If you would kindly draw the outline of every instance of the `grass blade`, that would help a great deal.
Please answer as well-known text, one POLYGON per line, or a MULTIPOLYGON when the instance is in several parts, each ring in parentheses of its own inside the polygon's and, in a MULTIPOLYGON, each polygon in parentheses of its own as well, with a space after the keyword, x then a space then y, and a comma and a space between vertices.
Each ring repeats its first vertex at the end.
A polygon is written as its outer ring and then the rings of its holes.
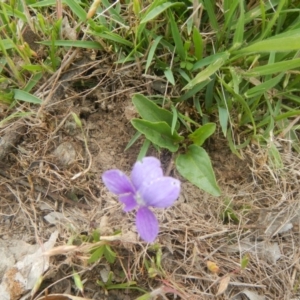
POLYGON ((210 78, 211 74, 212 75, 223 66, 226 62, 230 55, 229 52, 223 52, 223 55, 215 60, 214 62, 201 72, 184 87, 183 90, 193 88, 195 85, 200 83, 210 78))
POLYGON ((173 86, 175 85, 175 81, 173 73, 171 69, 169 68, 167 68, 164 72, 165 75, 169 83, 170 82, 173 86))
POLYGON ((64 0, 64 1, 70 8, 73 12, 80 20, 80 21, 84 21, 86 20, 86 16, 87 14, 85 10, 74 0, 64 0))
POLYGON ((201 60, 203 55, 203 40, 201 35, 199 31, 195 26, 193 29, 193 42, 195 50, 195 52, 194 54, 197 59, 197 60, 201 60))
MULTIPOLYGON (((101 45, 97 42, 91 41, 82 41, 64 40, 56 40, 54 43, 55 46, 70 47, 82 48, 89 49, 97 49, 101 50, 103 49, 101 45)), ((40 44, 51 46, 53 42, 49 41, 44 41, 46 42, 40 42, 40 44)))
POLYGON ((17 89, 15 89, 14 92, 14 97, 16 100, 20 100, 25 102, 37 104, 41 104, 42 102, 42 100, 35 96, 24 91, 17 89))
POLYGON ((272 38, 257 42, 249 46, 244 48, 237 51, 237 54, 256 52, 277 52, 292 51, 299 50, 300 48, 300 31, 298 30, 295 34, 283 37, 280 34, 280 37, 272 37, 272 38))
POLYGON ((176 3, 169 2, 167 2, 155 7, 148 12, 146 14, 142 19, 140 23, 143 24, 148 22, 152 20, 165 11, 169 8, 173 6, 182 5, 180 2, 174 2, 176 3))
POLYGON ((209 17, 210 24, 213 30, 215 30, 217 32, 219 31, 219 27, 216 15, 214 9, 216 6, 216 4, 214 0, 205 0, 203 1, 204 5, 205 9, 206 9, 209 17))
POLYGON ((284 75, 284 73, 282 73, 277 76, 258 85, 250 89, 249 88, 245 94, 244 94, 246 98, 249 98, 256 97, 260 96, 267 91, 272 89, 274 86, 278 84, 284 75))
POLYGON ((134 48, 134 44, 128 40, 127 40, 123 38, 119 35, 111 32, 100 33, 96 33, 96 31, 94 34, 104 39, 105 39, 116 42, 120 44, 126 45, 127 46, 131 48, 134 48))
POLYGON ((173 38, 176 48, 176 52, 179 56, 181 60, 185 60, 186 56, 186 52, 185 52, 183 44, 181 35, 178 29, 177 23, 175 21, 173 14, 171 10, 168 10, 168 15, 171 29, 173 38))
POLYGON ((285 72, 300 67, 300 58, 296 58, 296 59, 289 60, 281 62, 278 62, 273 64, 256 67, 244 73, 243 74, 243 75, 251 77, 255 77, 259 76, 268 75, 276 73, 285 72))
POLYGON ((152 62, 155 52, 156 49, 160 41, 163 37, 161 36, 157 36, 154 40, 154 41, 149 51, 149 53, 147 59, 145 70, 145 74, 147 73, 148 69, 150 66, 152 62))
POLYGON ((235 13, 237 7, 240 1, 238 0, 224 0, 224 19, 225 17, 224 30, 225 30, 232 27, 232 24, 236 24, 233 19, 233 17, 235 13))
POLYGON ((171 128, 171 134, 173 135, 176 128, 176 126, 178 122, 177 123, 178 119, 178 113, 176 108, 172 105, 171 108, 173 115, 172 123, 171 128))
POLYGON ((272 29, 276 21, 280 15, 284 6, 286 3, 286 1, 285 0, 281 0, 276 8, 275 13, 274 11, 272 19, 267 23, 267 25, 265 31, 263 31, 261 36, 260 39, 261 40, 262 40, 266 37, 270 35, 272 31, 272 29))
POLYGON ((239 18, 237 22, 237 27, 234 34, 233 43, 233 47, 236 48, 241 47, 239 46, 243 43, 244 37, 245 14, 244 9, 243 1, 240 1, 240 14, 239 18))
POLYGON ((132 138, 130 140, 126 146, 124 151, 127 151, 138 139, 142 134, 140 132, 136 132, 132 138))
POLYGON ((142 146, 138 155, 137 160, 138 161, 142 160, 146 155, 151 144, 151 141, 147 139, 146 138, 142 146))
POLYGON ((193 67, 191 71, 195 71, 206 66, 210 65, 216 61, 216 60, 224 58, 225 53, 228 53, 226 52, 218 52, 220 53, 213 54, 204 58, 199 61, 196 62, 193 67))

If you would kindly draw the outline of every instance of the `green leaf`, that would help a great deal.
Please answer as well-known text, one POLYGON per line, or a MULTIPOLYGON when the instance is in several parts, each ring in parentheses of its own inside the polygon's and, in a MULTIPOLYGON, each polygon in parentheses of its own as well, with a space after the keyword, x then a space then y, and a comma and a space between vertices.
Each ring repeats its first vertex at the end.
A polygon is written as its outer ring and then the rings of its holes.
POLYGON ((82 41, 64 40, 55 40, 53 44, 52 41, 48 41, 40 42, 40 44, 51 46, 51 45, 67 47, 73 47, 91 49, 97 49, 102 50, 103 48, 98 42, 90 41, 82 41))
POLYGON ((79 5, 77 1, 73 0, 64 0, 64 3, 66 3, 77 17, 81 20, 79 21, 85 21, 86 19, 86 13, 84 9, 79 5))
POLYGON ((243 75, 251 77, 255 77, 273 74, 276 73, 286 72, 286 71, 300 67, 300 58, 295 58, 297 59, 288 60, 267 65, 256 67, 244 73, 243 74, 243 75))
POLYGON ((82 282, 79 274, 74 272, 73 270, 73 276, 74 282, 76 286, 82 294, 84 289, 83 285, 83 282, 82 282))
POLYGON ((142 133, 154 144, 160 147, 165 148, 172 152, 176 152, 179 148, 178 143, 184 139, 183 137, 179 136, 177 132, 171 133, 171 127, 165 122, 150 122, 145 120, 137 119, 132 119, 131 122, 135 129, 142 133))
MULTIPOLYGON (((208 82, 207 87, 205 93, 205 99, 204 104, 205 102, 205 107, 207 110, 211 110, 214 104, 215 94, 216 87, 215 89, 216 83, 216 78, 217 78, 215 74, 214 75, 213 74, 209 80, 209 84, 208 82)), ((208 80, 204 81, 207 82, 207 81, 208 80)))
POLYGON ((173 134, 175 130, 176 126, 178 122, 177 119, 178 121, 178 113, 176 108, 175 108, 172 104, 171 109, 173 113, 173 117, 171 129, 171 133, 173 134))
POLYGON ((168 12, 168 16, 172 34, 173 38, 176 48, 176 52, 179 56, 181 60, 185 60, 186 58, 186 51, 185 51, 182 39, 182 36, 178 29, 178 27, 177 23, 174 18, 173 12, 170 9, 168 12))
POLYGON ((271 90, 274 86, 278 84, 284 75, 284 73, 282 73, 277 76, 258 85, 250 89, 249 88, 245 94, 245 97, 248 98, 257 97, 265 93, 266 92, 271 90))
POLYGON ((201 146, 203 146, 202 145, 208 137, 209 137, 214 133, 216 128, 216 124, 214 123, 208 123, 199 128, 187 137, 196 145, 201 146))
POLYGON ((228 53, 224 52, 220 52, 206 57, 196 62, 193 67, 192 71, 195 71, 199 69, 212 64, 219 59, 223 59, 226 54, 228 53))
POLYGON ((198 61, 202 59, 203 51, 203 40, 201 35, 198 29, 194 26, 193 31, 193 41, 195 52, 194 54, 198 61))
POLYGON ((225 207, 223 211, 222 209, 220 216, 221 220, 225 223, 233 222, 234 223, 238 223, 239 221, 239 219, 236 214, 232 207, 232 204, 229 198, 225 198, 224 201, 224 205, 225 207))
POLYGON ((104 247, 105 251, 104 249, 104 255, 107 261, 111 264, 113 264, 114 263, 116 258, 116 254, 111 248, 109 245, 105 245, 104 247))
POLYGON ((226 137, 228 124, 229 114, 227 109, 223 107, 219 106, 218 107, 219 116, 219 120, 222 130, 222 131, 225 137, 226 137))
POLYGON ((11 3, 9 4, 5 4, 4 1, 1 1, 2 11, 1 13, 3 14, 3 12, 4 8, 7 12, 8 17, 9 16, 13 16, 16 19, 20 19, 26 23, 28 22, 27 18, 25 14, 19 10, 17 10, 13 5, 12 7, 11 3))
POLYGON ((102 257, 104 253, 105 248, 103 244, 102 246, 98 247, 92 254, 88 260, 88 263, 93 263, 97 261, 102 258, 102 257))
POLYGON ((248 253, 247 253, 242 257, 241 262, 241 269, 246 269, 247 265, 248 266, 250 258, 248 253))
POLYGON ((276 170, 281 170, 283 169, 283 165, 280 153, 277 148, 274 144, 275 143, 271 143, 271 144, 268 149, 268 156, 270 165, 276 170))
POLYGON ((160 5, 153 8, 153 9, 146 13, 146 14, 142 19, 140 23, 142 23, 140 24, 146 23, 151 20, 155 18, 163 12, 169 8, 173 6, 180 5, 182 4, 179 2, 174 3, 170 2, 167 2, 160 5))
POLYGON ((237 27, 234 34, 233 42, 233 46, 234 48, 238 47, 242 44, 244 36, 244 32, 245 18, 244 8, 243 1, 240 1, 240 14, 239 18, 237 22, 237 27))
MULTIPOLYGON (((15 118, 24 118, 30 116, 31 116, 35 113, 31 112, 25 112, 27 113, 23 112, 21 113, 19 112, 15 112, 10 114, 5 118, 0 120, 0 127, 4 126, 7 122, 15 118)), ((1 97, 2 95, 0 97, 1 102, 2 101, 1 97)))
POLYGON ((175 85, 175 81, 173 73, 171 69, 169 68, 167 68, 164 72, 165 75, 169 83, 170 82, 173 86, 175 85))
POLYGON ((287 36, 283 37, 280 34, 280 36, 276 38, 276 36, 271 38, 254 43, 251 45, 242 49, 237 52, 239 54, 243 53, 260 52, 277 52, 292 51, 296 51, 300 49, 300 33, 298 29, 298 32, 291 36, 287 36))
POLYGON ((154 122, 158 122, 165 121, 169 126, 173 126, 172 125, 173 116, 171 112, 158 106, 152 101, 150 100, 146 97, 140 94, 137 94, 133 96, 132 101, 140 116, 144 119, 148 121, 154 122))
MULTIPOLYGON (((110 17, 108 21, 110 24, 114 24, 114 22, 116 22, 120 24, 121 26, 126 28, 129 29, 125 23, 126 23, 122 16, 122 13, 120 13, 120 3, 116 3, 116 5, 112 5, 111 1, 109 0, 102 0, 101 3, 102 4, 104 9, 99 11, 103 14, 107 11, 110 17)), ((111 27, 111 29, 113 28, 115 27, 111 27)), ((101 22, 100 23, 101 25, 101 22)))
POLYGON ((21 66, 24 70, 30 71, 31 73, 40 72, 45 70, 43 66, 39 65, 26 64, 21 66))
POLYGON ((32 89, 32 88, 36 86, 36 85, 39 81, 44 75, 41 71, 40 73, 37 73, 33 75, 27 83, 25 87, 24 86, 24 91, 29 93, 32 89))
POLYGON ((224 0, 223 11, 224 9, 224 16, 225 20, 223 28, 222 28, 224 32, 228 32, 227 28, 231 28, 232 24, 236 24, 236 18, 233 17, 236 15, 236 10, 238 5, 240 1, 238 0, 224 0))
POLYGON ((141 10, 140 1, 138 0, 133 0, 133 11, 136 17, 138 17, 139 14, 141 10))
POLYGON ((209 17, 209 23, 213 30, 217 32, 219 31, 219 25, 217 19, 217 17, 215 13, 215 7, 216 9, 215 1, 209 0, 203 0, 204 4, 204 8, 205 8, 209 17))
POLYGON ((265 31, 262 32, 261 35, 260 39, 262 40, 269 35, 272 34, 273 29, 276 22, 276 21, 282 13, 282 11, 287 2, 285 1, 279 1, 279 2, 277 6, 275 10, 274 8, 275 6, 272 7, 274 12, 275 13, 271 14, 272 18, 269 19, 266 26, 265 31))
POLYGON ((7 49, 6 50, 15 48, 16 46, 12 40, 10 39, 2 39, 1 43, 2 43, 3 46, 1 46, 5 48, 3 49, 7 49))
MULTIPOLYGON (((137 160, 138 161, 142 160, 146 155, 151 144, 151 140, 150 142, 148 139, 145 139, 141 148, 138 155, 137 160)), ((140 132, 139 134, 141 134, 140 132)))
POLYGON ((141 134, 140 132, 136 132, 132 138, 130 140, 126 146, 124 151, 127 151, 137 140, 141 135, 141 134))
POLYGON ((207 85, 212 81, 209 80, 207 80, 203 82, 194 86, 193 88, 185 92, 179 99, 179 101, 184 101, 193 97, 207 85))
POLYGON ((35 96, 24 91, 18 89, 14 89, 14 99, 36 104, 41 104, 42 102, 42 100, 35 96))
MULTIPOLYGON (((42 7, 51 6, 55 6, 56 4, 56 0, 46 0, 42 1, 39 1, 35 3, 30 4, 27 6, 35 8, 42 7)), ((65 3, 65 1, 62 2, 65 3)))
POLYGON ((220 196, 220 190, 217 183, 213 170, 210 159, 208 155, 204 149, 196 145, 190 145, 186 154, 181 154, 177 157, 176 162, 176 167, 179 172, 182 176, 201 189, 215 196, 220 196))
POLYGON ((250 119, 253 126, 254 136, 256 133, 256 125, 253 114, 249 106, 247 101, 245 101, 244 97, 234 92, 234 90, 222 79, 224 78, 219 77, 219 80, 222 84, 224 88, 234 96, 235 100, 237 100, 242 106, 244 110, 245 114, 246 117, 250 119))
POLYGON ((232 133, 231 128, 228 128, 227 133, 225 136, 227 137, 227 139, 229 147, 233 154, 234 154, 241 159, 242 159, 242 157, 238 150, 236 144, 235 146, 235 141, 232 136, 232 133))
POLYGON ((147 73, 148 69, 150 66, 154 56, 155 52, 156 49, 160 41, 163 37, 161 36, 157 36, 154 41, 149 51, 148 58, 147 56, 147 61, 145 69, 145 74, 147 73))
POLYGON ((104 39, 116 42, 127 46, 131 48, 134 48, 134 44, 129 40, 125 39, 119 35, 111 32, 100 33, 94 32, 95 35, 99 36, 104 39))
MULTIPOLYGON (((253 5, 254 8, 250 10, 249 9, 245 15, 245 24, 247 24, 254 20, 262 18, 261 17, 263 12, 270 10, 274 10, 274 6, 275 8, 277 6, 279 2, 282 2, 281 0, 273 0, 271 1, 265 1, 267 2, 262 1, 260 2, 262 5, 253 5), (263 5, 263 10, 262 11, 262 7, 263 5)), ((235 27, 237 26, 233 26, 233 29, 237 28, 235 27)), ((229 1, 230 3, 232 2, 230 1, 229 1)))
POLYGON ((92 234, 93 238, 93 242, 99 242, 100 240, 100 233, 98 229, 97 229, 93 231, 92 234))
POLYGON ((78 288, 81 293, 83 293, 83 284, 80 277, 78 273, 75 273, 73 270, 73 277, 76 287, 78 288))
MULTIPOLYGON (((141 291, 141 289, 137 287, 131 285, 136 285, 136 282, 134 281, 129 281, 129 282, 117 284, 111 284, 108 286, 106 286, 106 289, 109 290, 123 289, 126 290, 130 289, 133 290, 137 290, 141 291)), ((112 271, 111 273, 113 274, 112 271)))
POLYGON ((82 128, 82 124, 81 120, 77 114, 73 112, 71 112, 71 113, 76 124, 79 128, 82 128))
POLYGON ((136 300, 149 300, 153 299, 152 295, 150 293, 146 293, 148 294, 145 294, 135 299, 136 300))
POLYGON ((225 64, 230 55, 229 52, 224 52, 222 56, 218 58, 210 65, 205 69, 202 71, 184 87, 183 90, 190 89, 194 87, 195 85, 200 83, 206 80, 218 70, 225 64))

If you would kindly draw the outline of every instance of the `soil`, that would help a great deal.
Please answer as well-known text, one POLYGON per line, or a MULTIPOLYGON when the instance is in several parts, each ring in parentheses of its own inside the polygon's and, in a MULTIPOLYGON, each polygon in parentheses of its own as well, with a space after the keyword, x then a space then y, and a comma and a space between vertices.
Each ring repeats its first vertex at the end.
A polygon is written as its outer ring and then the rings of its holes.
MULTIPOLYGON (((163 286, 167 292, 156 296, 152 299, 247 299, 246 289, 252 291, 258 297, 253 299, 291 299, 297 296, 299 283, 298 249, 299 241, 299 195, 297 167, 299 163, 298 157, 282 151, 285 169, 275 171, 269 168, 265 159, 267 150, 252 146, 243 151, 244 160, 231 153, 222 133, 217 133, 205 146, 211 158, 222 193, 222 197, 212 197, 186 181, 172 168, 171 175, 182 180, 182 192, 176 204, 170 209, 156 211, 160 224, 160 232, 157 242, 158 248, 142 242, 137 235, 134 223, 134 213, 124 213, 115 196, 109 193, 102 183, 101 175, 105 170, 117 168, 129 173, 138 155, 143 141, 142 137, 125 152, 126 146, 136 132, 129 121, 136 116, 130 97, 135 93, 152 95, 157 93, 149 79, 140 75, 137 65, 116 67, 106 56, 92 61, 89 54, 84 54, 53 80, 47 80, 37 94, 45 99, 45 103, 40 107, 24 104, 18 110, 34 114, 7 123, 1 128, 2 145, 0 181, 1 212, 0 221, 0 236, 3 241, 18 240, 32 244, 39 244, 48 240, 52 232, 59 229, 59 239, 57 245, 64 245, 69 241, 79 244, 85 243, 97 228, 102 236, 112 236, 118 231, 122 232, 122 239, 108 243, 116 254, 116 261, 110 265, 105 259, 89 265, 80 251, 64 255, 52 256, 50 267, 44 277, 43 283, 33 299, 37 299, 38 294, 66 293, 92 299, 135 299, 143 294, 136 289, 108 289, 96 283, 111 270, 113 276, 113 285, 135 280, 136 286, 149 292, 163 286), (85 285, 83 295, 79 292, 72 278, 73 270, 80 273, 85 285), (249 260, 248 265, 242 270, 239 261, 247 256, 249 260), (161 249, 161 268, 155 263, 158 253, 157 249, 161 249), (281 252, 277 258, 271 253, 275 244, 281 252), (208 267, 208 261, 215 263, 218 271, 214 271, 208 267), (293 224, 289 230, 279 231, 285 224, 293 224), (220 291, 229 276, 231 282, 225 286, 224 293, 220 291), (151 269, 147 271, 146 262, 151 269), (54 212, 59 213, 52 219, 54 212)), ((146 154, 159 157, 166 171, 174 159, 170 153, 152 148, 146 154)), ((12 113, 6 109, 1 112, 3 118, 12 113)))

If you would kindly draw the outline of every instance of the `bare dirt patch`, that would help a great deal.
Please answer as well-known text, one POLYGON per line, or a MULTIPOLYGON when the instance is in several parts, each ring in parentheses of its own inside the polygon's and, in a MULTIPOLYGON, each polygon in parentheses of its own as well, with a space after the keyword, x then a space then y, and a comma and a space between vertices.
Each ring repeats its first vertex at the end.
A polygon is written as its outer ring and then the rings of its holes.
MULTIPOLYGON (((282 154, 285 165, 284 169, 275 171, 268 167, 264 149, 248 149, 242 161, 230 152, 225 141, 216 135, 207 145, 219 183, 223 192, 220 198, 212 197, 185 181, 171 168, 171 174, 183 181, 181 196, 173 207, 164 211, 156 211, 160 221, 159 247, 155 248, 140 241, 136 233, 133 214, 125 214, 120 203, 106 190, 101 181, 101 175, 106 169, 117 168, 129 172, 138 155, 141 140, 124 153, 125 147, 135 132, 129 121, 135 114, 131 102, 131 95, 136 92, 155 93, 147 79, 140 76, 135 66, 117 68, 106 58, 94 62, 84 57, 78 60, 64 72, 45 84, 39 91, 45 95, 45 103, 35 111, 27 105, 21 106, 20 111, 34 113, 7 125, 1 129, 2 142, 0 152, 2 156, 0 178, 1 215, 0 232, 2 241, 19 240, 33 244, 40 244, 48 239, 52 232, 59 230, 59 245, 65 245, 70 238, 77 246, 97 228, 103 236, 111 236, 117 231, 122 231, 122 238, 108 243, 118 256, 114 264, 108 264, 104 258, 99 262, 88 265, 83 250, 53 257, 39 292, 80 294, 72 278, 73 270, 79 272, 84 283, 84 297, 91 299, 134 299, 142 293, 131 289, 111 290, 97 284, 97 280, 104 281, 103 276, 111 271, 114 285, 135 280, 137 287, 149 291, 164 287, 165 299, 197 299, 246 299, 252 292, 259 299, 292 299, 297 293, 300 280, 298 263, 299 251, 299 159, 290 152, 282 154), (216 296, 224 279, 230 277, 223 294, 216 296), (214 273, 207 265, 208 261, 215 263, 218 271, 214 273), (246 257, 250 260, 245 269, 241 269, 241 260, 246 257), (161 268, 157 261, 158 254, 161 260, 161 268), (81 126, 76 121, 74 114, 79 118, 81 126)), ((161 159, 166 170, 173 158, 166 152, 156 153, 153 149, 147 155, 155 155, 161 159)))

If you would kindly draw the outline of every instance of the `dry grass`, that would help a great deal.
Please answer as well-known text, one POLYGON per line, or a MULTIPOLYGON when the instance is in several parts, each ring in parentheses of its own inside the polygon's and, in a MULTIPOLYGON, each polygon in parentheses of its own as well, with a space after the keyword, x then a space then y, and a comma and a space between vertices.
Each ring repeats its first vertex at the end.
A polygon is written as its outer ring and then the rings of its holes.
MULTIPOLYGON (((112 269, 117 283, 133 280, 137 282, 137 286, 148 291, 163 287, 159 292, 169 295, 166 299, 173 299, 172 292, 177 294, 179 299, 247 299, 241 294, 246 288, 270 299, 290 299, 297 294, 299 283, 299 229, 300 223, 299 196, 299 169, 300 159, 288 149, 282 148, 281 153, 284 169, 274 170, 267 162, 267 149, 249 148, 244 154, 246 158, 243 162, 228 152, 225 142, 215 137, 210 153, 223 194, 220 198, 211 197, 184 181, 180 198, 173 207, 165 211, 156 211, 160 221, 159 248, 162 252, 160 268, 156 260, 158 250, 143 243, 137 237, 134 222, 134 215, 122 213, 121 204, 101 185, 100 176, 104 170, 117 167, 129 172, 139 150, 137 145, 125 154, 124 147, 134 132, 129 123, 127 111, 131 109, 130 94, 142 90, 152 92, 148 80, 129 76, 135 73, 134 65, 124 71, 86 61, 60 77, 64 70, 60 70, 55 78, 57 90, 50 90, 50 83, 39 90, 47 91, 48 99, 36 115, 23 119, 21 138, 3 162, 0 175, 1 207, 1 234, 8 238, 21 238, 32 243, 39 243, 47 239, 56 227, 60 233, 60 245, 65 245, 71 237, 78 242, 98 228, 103 236, 112 236, 116 230, 122 230, 122 236, 109 243, 117 255, 117 262, 110 266, 104 261, 90 265, 86 264, 88 250, 91 245, 85 242, 74 251, 66 254, 66 249, 61 250, 62 256, 55 256, 45 282, 51 292, 63 292, 66 285, 75 293, 71 278, 73 268, 80 272, 85 288, 85 297, 105 297, 96 282, 103 267, 112 269), (62 216, 53 226, 44 219, 52 211, 61 212, 62 216), (76 86, 82 78, 94 82, 103 82, 101 86, 90 88, 76 86), (236 221, 223 222, 221 216, 229 206, 236 217, 236 221), (226 290, 221 296, 215 297, 225 276, 230 276, 230 281, 226 290), (81 118, 82 130, 75 126, 71 111, 81 118), (214 262, 220 271, 213 273, 207 267, 208 261, 214 262), (241 269, 241 260, 246 254, 250 258, 246 269, 241 269), (146 268, 146 262, 152 267, 150 276, 146 268)), ((116 294, 108 292, 120 299, 133 299, 137 296, 131 290, 116 294)), ((169 165, 170 156, 164 152, 160 156, 165 166, 169 165)), ((5 138, 11 127, 8 123, 0 132, 5 138)), ((23 106, 24 111, 33 110, 28 106, 23 106)))

